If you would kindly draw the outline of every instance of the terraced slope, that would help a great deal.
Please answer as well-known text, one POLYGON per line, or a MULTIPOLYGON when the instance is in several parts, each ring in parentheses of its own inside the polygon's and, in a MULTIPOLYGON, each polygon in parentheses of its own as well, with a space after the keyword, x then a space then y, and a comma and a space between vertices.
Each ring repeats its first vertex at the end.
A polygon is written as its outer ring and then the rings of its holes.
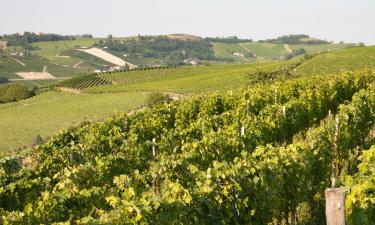
POLYGON ((67 80, 61 81, 55 84, 48 86, 51 87, 65 88, 74 89, 78 89, 78 90, 86 88, 104 85, 107 85, 112 84, 112 81, 100 77, 95 74, 89 74, 91 75, 86 75, 77 77, 67 80))

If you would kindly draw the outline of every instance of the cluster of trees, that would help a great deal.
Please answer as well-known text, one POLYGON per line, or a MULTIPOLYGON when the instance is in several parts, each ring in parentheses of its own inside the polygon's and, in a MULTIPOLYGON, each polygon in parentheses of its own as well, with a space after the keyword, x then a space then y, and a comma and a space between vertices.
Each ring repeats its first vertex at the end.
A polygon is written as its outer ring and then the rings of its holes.
POLYGON ((277 44, 305 44, 310 45, 325 44, 329 44, 330 42, 323 40, 312 38, 308 35, 302 34, 299 34, 295 35, 286 35, 273 39, 261 40, 260 42, 274 43, 277 44))
POLYGON ((12 85, 8 85, 0 86, 0 103, 16 102, 17 101, 35 96, 36 92, 36 90, 34 89, 30 90, 26 87, 22 85, 16 84, 12 85))
POLYGON ((27 46, 34 42, 51 41, 70 40, 74 40, 79 37, 86 38, 92 38, 94 37, 90 34, 74 35, 62 35, 49 33, 43 34, 36 33, 30 32, 25 32, 22 34, 15 34, 5 35, 2 37, 0 37, 0 40, 3 39, 7 40, 9 46, 19 46, 19 45, 23 46, 27 46))
POLYGON ((296 56, 302 55, 306 53, 305 49, 301 48, 297 49, 293 49, 293 51, 282 57, 284 60, 288 60, 296 56))
POLYGON ((286 64, 275 69, 268 70, 263 68, 259 68, 254 72, 248 74, 248 77, 251 84, 263 83, 272 82, 279 80, 286 80, 292 78, 293 74, 292 75, 293 70, 299 66, 303 63, 305 59, 303 59, 295 62, 286 64))
POLYGON ((166 65, 178 65, 185 64, 187 60, 191 59, 206 60, 211 60, 215 59, 213 45, 208 41, 203 39, 191 40, 182 40, 169 38, 166 36, 138 36, 138 38, 123 40, 116 40, 110 34, 107 39, 103 41, 99 41, 98 46, 100 47, 104 47, 109 50, 115 52, 125 53, 129 55, 139 56, 140 55, 147 58, 155 58, 164 59, 166 65))
POLYGON ((215 42, 232 43, 238 43, 249 42, 253 42, 253 40, 251 39, 241 39, 236 36, 233 36, 229 37, 216 37, 214 38, 208 37, 204 39, 210 42, 215 42))
MULTIPOLYGON (((6 83, 10 80, 8 78, 4 77, 0 77, 0 84, 5 83, 6 83)), ((0 66, 0 68, 1 68, 1 67, 0 66)))

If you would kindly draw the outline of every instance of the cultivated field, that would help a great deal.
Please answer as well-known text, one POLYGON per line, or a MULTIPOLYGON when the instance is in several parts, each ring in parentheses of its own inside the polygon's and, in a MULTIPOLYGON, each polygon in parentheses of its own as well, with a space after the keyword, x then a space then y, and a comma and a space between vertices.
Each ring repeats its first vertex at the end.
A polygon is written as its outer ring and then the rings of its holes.
POLYGON ((370 68, 370 69, 375 67, 375 46, 368 47, 358 47, 340 50, 322 54, 315 57, 305 63, 298 68, 295 72, 295 74, 300 75, 320 75, 336 73, 342 72, 348 70, 354 71, 366 68, 370 68))
POLYGON ((37 56, 27 57, 14 57, 7 54, 0 54, 0 77, 6 77, 12 79, 18 79, 22 78, 16 73, 23 72, 42 72, 44 67, 46 66, 48 71, 52 76, 57 77, 69 77, 77 75, 84 73, 89 71, 87 69, 77 68, 73 68, 65 66, 58 65, 51 63, 47 60, 37 56), (24 65, 20 64, 23 63, 24 65))
POLYGON ((128 111, 142 106, 148 93, 125 93, 91 94, 73 94, 53 91, 42 94, 27 100, 14 103, 0 104, 0 151, 7 151, 16 149, 25 146, 32 145, 35 138, 38 134, 45 138, 54 134, 60 130, 67 127, 72 126, 86 120, 97 121, 114 114, 118 111, 128 111))
MULTIPOLYGON (((144 103, 146 93, 157 91, 176 93, 193 94, 205 93, 214 91, 219 92, 224 92, 238 89, 249 84, 248 76, 259 68, 272 70, 290 62, 275 62, 273 63, 257 63, 233 65, 223 65, 188 67, 182 67, 167 69, 140 70, 116 73, 111 73, 100 75, 104 78, 113 81, 114 85, 96 87, 82 90, 84 94, 74 94, 54 92, 49 92, 25 101, 0 106, 0 115, 2 119, 0 123, 2 137, 5 141, 2 148, 8 150, 31 144, 33 138, 39 133, 44 137, 63 128, 82 121, 86 118, 93 119, 100 119, 112 114, 116 108, 120 110, 128 110, 138 107, 144 103)), ((309 60, 297 68, 295 73, 302 76, 314 74, 337 73, 343 70, 342 68, 357 70, 366 67, 374 67, 375 57, 375 47, 368 47, 364 48, 356 48, 323 54, 309 60)), ((34 81, 41 85, 49 83, 43 81, 34 81)), ((48 66, 48 71, 52 70, 48 66)))
POLYGON ((114 81, 115 85, 107 86, 101 86, 86 90, 87 92, 94 93, 117 92, 130 91, 159 91, 185 93, 203 93, 213 91, 230 91, 247 85, 249 81, 248 75, 259 68, 276 68, 281 65, 288 63, 286 62, 281 62, 277 63, 248 64, 228 65, 201 66, 195 67, 181 67, 170 69, 135 71, 117 73, 100 75, 104 78, 114 81))
POLYGON ((36 51, 36 53, 40 56, 47 59, 52 63, 54 63, 64 65, 72 66, 79 62, 79 59, 78 59, 71 57, 60 57, 65 55, 61 54, 63 51, 76 48, 85 47, 91 47, 94 43, 98 41, 98 39, 84 38, 77 38, 76 40, 56 41, 43 42, 39 42, 33 43, 33 47, 34 46, 41 49, 36 51))

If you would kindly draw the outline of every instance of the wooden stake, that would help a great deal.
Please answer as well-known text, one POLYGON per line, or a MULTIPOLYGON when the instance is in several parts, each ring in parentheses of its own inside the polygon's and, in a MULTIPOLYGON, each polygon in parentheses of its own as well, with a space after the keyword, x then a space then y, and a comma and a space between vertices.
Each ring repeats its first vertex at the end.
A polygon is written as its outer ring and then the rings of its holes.
POLYGON ((340 120, 337 116, 336 121, 336 123, 334 141, 334 147, 333 152, 332 167, 331 182, 331 186, 333 189, 336 185, 337 170, 338 165, 337 164, 338 150, 339 132, 340 124, 340 120))
POLYGON ((156 155, 155 144, 156 146, 156 140, 154 137, 152 140, 152 151, 154 159, 155 159, 156 155))
MULTIPOLYGON (((152 140, 152 154, 153 152, 154 161, 157 159, 155 159, 156 157, 156 151, 155 147, 156 143, 156 139, 154 137, 152 140)), ((156 177, 153 182, 153 185, 154 195, 157 195, 157 184, 156 177)))
POLYGON ((245 134, 245 128, 243 127, 241 127, 241 136, 244 136, 245 134))
POLYGON ((247 106, 246 111, 248 117, 249 115, 249 109, 250 105, 249 107, 250 100, 247 100, 247 106))
POLYGON ((345 225, 345 190, 344 190, 340 188, 331 188, 325 190, 326 208, 326 217, 327 225, 345 225))

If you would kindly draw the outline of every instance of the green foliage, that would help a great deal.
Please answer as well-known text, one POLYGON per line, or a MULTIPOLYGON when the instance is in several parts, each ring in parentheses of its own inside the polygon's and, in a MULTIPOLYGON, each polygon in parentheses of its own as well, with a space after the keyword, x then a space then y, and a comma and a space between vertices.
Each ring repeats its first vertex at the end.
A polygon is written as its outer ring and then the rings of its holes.
POLYGON ((369 47, 359 47, 349 48, 341 50, 329 52, 322 54, 317 55, 313 58, 307 61, 296 70, 293 74, 300 75, 308 76, 315 75, 322 75, 340 73, 345 71, 352 70, 350 71, 362 70, 366 68, 371 69, 375 67, 375 49, 374 45, 369 47))
POLYGON ((24 99, 29 98, 35 95, 35 91, 31 90, 30 90, 26 87, 22 85, 16 84, 12 84, 14 85, 10 85, 0 86, 0 103, 5 103, 19 101, 24 99))
POLYGON ((98 86, 103 85, 109 85, 113 83, 111 81, 100 77, 95 74, 88 74, 90 75, 85 75, 76 77, 66 80, 61 81, 57 83, 50 85, 46 86, 49 87, 58 87, 76 89, 81 89, 98 86))
POLYGON ((6 83, 10 80, 8 78, 4 77, 0 77, 0 84, 2 83, 6 83))
POLYGON ((348 190, 346 203, 346 207, 348 220, 348 224, 350 225, 371 224, 375 224, 375 207, 374 209, 375 201, 375 173, 374 169, 375 165, 375 146, 372 146, 369 150, 363 151, 359 159, 358 172, 351 176, 344 177, 344 185, 348 190))
POLYGON ((208 37, 204 39, 210 42, 214 42, 229 43, 241 43, 250 42, 254 41, 251 39, 241 39, 235 36, 231 37, 216 38, 212 38, 208 37))
POLYGON ((170 101, 170 98, 168 94, 164 94, 160 92, 154 92, 150 93, 146 101, 147 106, 151 107, 156 105, 165 103, 170 101))
POLYGON ((0 170, 0 213, 3 223, 38 224, 48 224, 60 222, 83 224, 249 224, 260 225, 290 220, 293 213, 299 216, 299 221, 315 224, 324 224, 323 196, 324 190, 330 183, 331 163, 335 161, 342 170, 351 150, 361 143, 368 134, 375 122, 375 94, 372 89, 374 74, 359 73, 278 82, 273 85, 262 85, 225 95, 214 94, 198 96, 185 100, 156 106, 129 116, 121 114, 96 123, 85 123, 61 132, 46 143, 16 157, 2 158, 0 170), (334 142, 335 117, 327 115, 330 109, 341 121, 339 143, 334 142), (305 205, 309 209, 307 218, 300 216, 300 205, 305 205), (337 152, 331 150, 335 144, 339 146, 337 152))
POLYGON ((296 35, 286 35, 279 37, 275 39, 270 39, 262 41, 263 42, 273 43, 284 44, 303 44, 312 45, 325 44, 329 44, 330 42, 323 40, 312 38, 308 35, 303 34, 300 34, 296 35))
POLYGON ((4 36, 7 41, 9 46, 13 46, 17 45, 26 46, 34 42, 52 41, 67 40, 74 40, 75 36, 64 36, 56 34, 38 34, 31 32, 24 32, 23 34, 19 34, 5 35, 4 36))
POLYGON ((294 78, 297 76, 293 76, 293 71, 304 62, 303 60, 299 60, 285 65, 283 65, 278 68, 270 70, 265 70, 262 68, 257 69, 256 71, 252 72, 248 75, 250 83, 256 83, 273 82, 277 80, 284 80, 294 78))
POLYGON ((116 52, 121 52, 129 54, 139 54, 147 58, 160 58, 164 59, 171 54, 182 54, 183 59, 196 58, 204 60, 210 60, 215 58, 212 46, 209 42, 203 39, 199 38, 192 40, 182 40, 175 38, 171 38, 167 36, 138 36, 138 38, 123 40, 118 40, 111 38, 106 40, 106 42, 98 45, 101 47, 106 47, 108 50, 116 52))

